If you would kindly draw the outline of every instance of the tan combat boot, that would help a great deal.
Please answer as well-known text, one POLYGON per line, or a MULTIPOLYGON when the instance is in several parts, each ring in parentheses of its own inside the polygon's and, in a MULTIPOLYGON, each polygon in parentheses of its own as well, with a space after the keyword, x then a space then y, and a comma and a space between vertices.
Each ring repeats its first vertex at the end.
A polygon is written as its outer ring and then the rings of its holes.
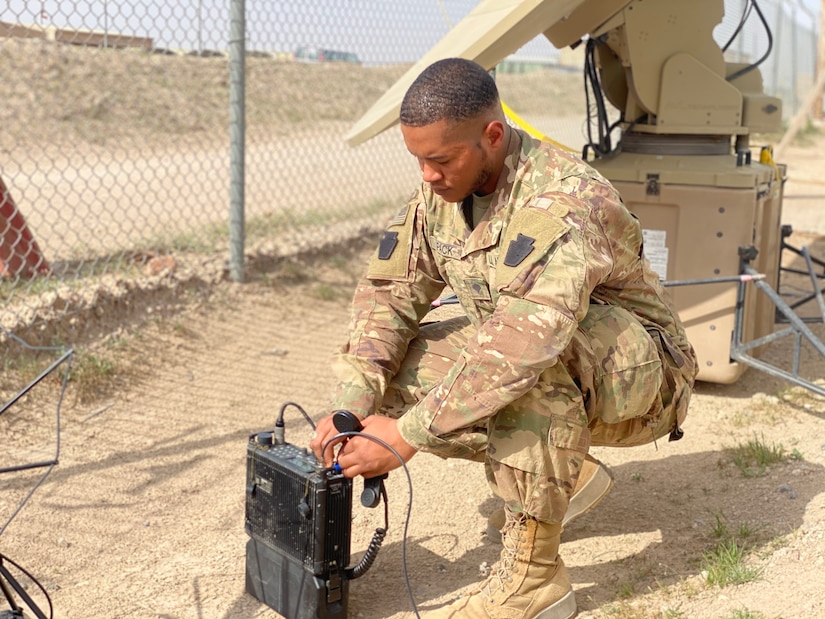
POLYGON ((558 553, 560 541, 561 525, 542 523, 522 515, 513 515, 507 509, 505 525, 502 532, 503 550, 492 574, 475 592, 459 599, 447 606, 424 615, 428 619, 570 619, 577 614, 575 598, 566 568, 558 553))
MULTIPOLYGON (((569 505, 562 524, 565 525, 594 507, 608 494, 613 485, 613 477, 608 468, 595 458, 587 454, 584 461, 577 483, 570 500, 569 505)), ((500 543, 501 535, 500 531, 505 522, 504 507, 495 510, 488 518, 487 535, 490 540, 500 543)))

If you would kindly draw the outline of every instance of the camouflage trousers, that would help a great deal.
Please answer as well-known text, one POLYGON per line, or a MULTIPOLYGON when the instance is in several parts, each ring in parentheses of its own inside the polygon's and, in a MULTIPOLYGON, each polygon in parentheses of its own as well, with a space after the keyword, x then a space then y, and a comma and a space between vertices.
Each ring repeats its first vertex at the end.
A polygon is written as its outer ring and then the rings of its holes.
MULTIPOLYGON (((486 426, 469 428, 444 438, 443 448, 430 450, 443 458, 460 457, 484 462, 491 489, 513 509, 545 522, 562 522, 585 457, 591 445, 630 446, 645 444, 676 431, 685 416, 692 385, 683 377, 658 333, 649 334, 627 311, 607 306, 593 306, 558 362, 544 371, 532 389, 488 419, 486 426)), ((380 413, 397 418, 439 384, 476 332, 474 326, 463 316, 423 325, 385 395, 380 413)))

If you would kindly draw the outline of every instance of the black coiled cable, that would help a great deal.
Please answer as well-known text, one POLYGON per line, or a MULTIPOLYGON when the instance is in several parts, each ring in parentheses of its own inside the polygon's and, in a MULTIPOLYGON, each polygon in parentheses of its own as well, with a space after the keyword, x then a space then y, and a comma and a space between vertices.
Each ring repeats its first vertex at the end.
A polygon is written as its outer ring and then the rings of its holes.
POLYGON ((367 572, 374 562, 388 531, 384 528, 377 528, 373 537, 364 555, 355 567, 345 569, 345 577, 350 580, 358 578, 367 572))

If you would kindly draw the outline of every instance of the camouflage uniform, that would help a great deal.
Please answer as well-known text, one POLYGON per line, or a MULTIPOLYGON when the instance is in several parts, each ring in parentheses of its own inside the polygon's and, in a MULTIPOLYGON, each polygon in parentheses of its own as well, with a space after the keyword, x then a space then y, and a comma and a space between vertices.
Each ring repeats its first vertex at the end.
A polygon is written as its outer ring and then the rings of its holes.
POLYGON ((484 460, 492 487, 513 508, 544 522, 561 522, 589 445, 638 445, 677 431, 685 416, 696 371, 695 356, 671 302, 642 255, 642 229, 609 183, 581 160, 514 130, 490 208, 474 230, 467 224, 461 204, 444 202, 424 183, 391 222, 355 294, 348 341, 333 363, 340 384, 333 405, 365 415, 381 412, 399 417, 399 432, 414 448, 444 456, 484 460), (420 327, 420 322, 447 285, 455 292, 466 316, 420 327))

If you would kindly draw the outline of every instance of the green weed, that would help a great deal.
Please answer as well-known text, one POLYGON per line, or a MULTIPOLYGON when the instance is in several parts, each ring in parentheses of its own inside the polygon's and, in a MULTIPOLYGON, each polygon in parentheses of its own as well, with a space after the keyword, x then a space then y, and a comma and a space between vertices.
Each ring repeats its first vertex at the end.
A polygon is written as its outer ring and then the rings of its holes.
POLYGON ((746 547, 734 539, 727 539, 719 543, 715 549, 704 554, 703 558, 706 575, 705 579, 708 584, 723 587, 730 585, 741 584, 758 579, 762 575, 763 568, 747 566, 746 561, 746 547))
POLYGON ((756 477, 764 475, 769 465, 781 462, 786 458, 785 448, 780 444, 766 444, 762 439, 754 438, 746 443, 728 450, 732 455, 732 461, 745 477, 756 477))
POLYGON ((748 609, 738 609, 729 615, 727 615, 722 619, 765 619, 765 615, 759 612, 747 610, 748 609))
POLYGON ((117 372, 115 363, 89 352, 76 352, 68 382, 72 387, 78 400, 82 402, 95 400, 110 390, 113 378, 117 372))
POLYGON ((618 595, 621 599, 629 599, 633 597, 635 593, 635 588, 633 583, 626 582, 620 585, 618 595))
POLYGON ((600 609, 606 617, 610 617, 614 619, 685 619, 685 615, 679 609, 668 608, 658 612, 651 612, 650 608, 640 607, 635 607, 626 602, 620 602, 620 603, 603 605, 600 609))
POLYGON ((746 523, 740 524, 735 536, 729 532, 723 512, 714 515, 715 523, 712 532, 713 536, 719 540, 715 548, 703 554, 702 562, 705 575, 705 580, 708 584, 723 587, 735 584, 740 584, 758 579, 762 573, 762 568, 748 566, 746 562, 748 551, 747 541, 754 539, 755 531, 746 523))

